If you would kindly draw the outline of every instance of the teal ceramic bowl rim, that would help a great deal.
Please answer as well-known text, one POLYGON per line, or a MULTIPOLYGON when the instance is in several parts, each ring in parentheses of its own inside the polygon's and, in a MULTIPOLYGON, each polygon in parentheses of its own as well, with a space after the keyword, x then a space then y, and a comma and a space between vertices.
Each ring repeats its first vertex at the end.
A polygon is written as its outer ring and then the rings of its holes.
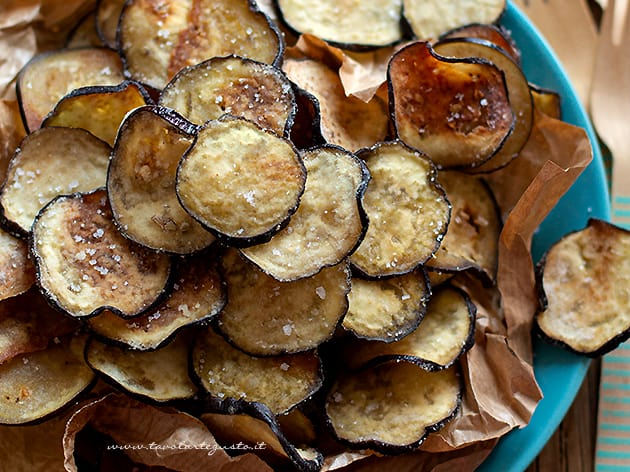
MULTIPOLYGON (((585 129, 593 145, 593 160, 541 225, 534 238, 532 249, 534 261, 538 260, 548 247, 568 232, 583 228, 590 217, 595 217, 610 221, 610 211, 608 189, 602 156, 595 133, 588 117, 559 61, 546 41, 523 13, 519 10, 510 1, 501 22, 512 34, 522 52, 523 68, 529 81, 537 85, 555 90, 561 94, 563 120, 585 129)), ((541 451, 564 417, 572 403, 582 383, 590 362, 587 358, 575 355, 534 339, 534 371, 544 396, 528 425, 524 428, 512 431, 502 438, 491 454, 477 470, 485 472, 519 472, 525 470, 541 451)))

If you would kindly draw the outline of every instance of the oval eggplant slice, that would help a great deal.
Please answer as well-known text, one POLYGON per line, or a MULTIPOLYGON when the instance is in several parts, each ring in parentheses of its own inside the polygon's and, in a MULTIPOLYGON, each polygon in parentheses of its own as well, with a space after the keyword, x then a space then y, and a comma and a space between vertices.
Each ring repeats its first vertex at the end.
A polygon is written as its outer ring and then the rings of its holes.
POLYGON ((116 50, 117 48, 117 33, 119 20, 126 0, 98 0, 96 9, 95 22, 97 33, 105 45, 110 48, 116 50))
POLYGON ((234 56, 216 57, 196 65, 188 67, 179 72, 164 89, 159 100, 160 105, 172 108, 194 123, 202 126, 206 121, 216 119, 226 113, 245 118, 256 123, 262 128, 271 130, 280 135, 285 135, 292 124, 296 111, 296 102, 291 83, 281 70, 269 64, 234 56))
POLYGON ((124 80, 122 64, 120 57, 116 52, 105 48, 86 47, 53 51, 37 55, 23 67, 18 75, 16 87, 19 103, 25 126, 28 131, 33 131, 39 128, 43 119, 54 107, 59 100, 73 90, 84 86, 101 85, 116 85, 124 80))
POLYGON ((405 47, 393 55, 388 67, 388 81, 390 89, 390 107, 398 137, 408 145, 427 153, 439 168, 471 168, 481 165, 499 150, 513 130, 515 118, 510 107, 504 76, 500 69, 488 62, 478 58, 457 59, 438 56, 428 43, 416 42, 405 47))
POLYGON ((364 235, 367 228, 367 219, 361 203, 369 178, 369 173, 363 162, 354 155, 338 147, 326 146, 308 150, 302 153, 302 158, 307 171, 306 187, 298 208, 286 227, 274 236, 269 242, 243 249, 242 253, 266 273, 281 281, 289 281, 315 274, 323 268, 338 264, 355 249, 364 235))
POLYGON ((219 316, 218 328, 231 343, 249 354, 263 356, 300 352, 312 349, 331 338, 336 328, 347 311, 348 305, 347 295, 350 289, 349 268, 347 263, 323 269, 314 276, 291 282, 280 282, 262 272, 254 266, 241 258, 236 250, 226 251, 223 260, 223 271, 227 287, 227 303, 219 316), (252 331, 252 325, 258 328, 252 331))
POLYGON ((193 142, 195 126, 168 108, 147 106, 139 108, 128 114, 120 128, 109 165, 107 180, 108 196, 115 220, 122 233, 132 240, 149 248, 170 253, 187 254, 206 248, 216 239, 180 206, 175 189, 177 169, 183 155, 193 142))
POLYGON ((603 220, 591 219, 585 228, 566 235, 550 248, 539 264, 538 275, 542 306, 535 319, 538 330, 545 340, 582 355, 597 357, 611 351, 630 337, 630 312, 627 308, 630 289, 630 232, 603 220))
POLYGON ((382 364, 357 372, 338 376, 327 397, 325 407, 328 423, 337 439, 352 448, 368 448, 384 454, 396 454, 414 451, 426 438, 429 433, 440 429, 458 413, 461 402, 461 382, 457 371, 454 367, 436 372, 429 372, 412 363, 400 360, 382 364))
POLYGON ((124 319, 109 311, 104 311, 99 315, 86 320, 87 326, 103 341, 117 344, 137 350, 151 350, 159 348, 170 340, 176 332, 187 326, 208 321, 217 315, 226 303, 225 290, 213 256, 197 254, 193 257, 185 258, 178 263, 172 292, 160 305, 144 314, 132 319, 124 319))
POLYGON ((188 337, 179 335, 169 344, 156 350, 145 352, 127 350, 123 348, 102 343, 94 339, 90 340, 86 346, 85 357, 88 364, 94 369, 116 385, 135 396, 139 396, 145 400, 162 403, 193 398, 198 389, 189 376, 189 342, 188 337))
POLYGON ((85 130, 79 129, 53 127, 40 129, 26 136, 12 157, 5 182, 0 190, 0 203, 2 207, 3 217, 18 234, 25 235, 30 231, 34 218, 42 207, 58 195, 76 192, 87 192, 105 185, 111 147, 85 130))
POLYGON ((57 197, 41 210, 33 224, 31 252, 36 266, 38 283, 44 294, 54 306, 77 318, 93 316, 107 308, 122 316, 138 316, 159 302, 168 293, 172 262, 169 256, 152 252, 124 238, 115 226, 104 188, 90 193, 57 197))
POLYGON ((74 90, 60 100, 52 111, 44 120, 41 126, 46 127, 54 126, 76 128, 83 128, 113 147, 118 129, 126 114, 133 109, 147 104, 150 100, 148 93, 137 83, 126 81, 116 86, 104 86, 84 87, 74 90))
POLYGON ((25 240, 17 238, 0 228, 0 301, 16 296, 25 292, 35 284, 35 271, 34 266, 29 257, 28 250, 28 244, 25 240))
POLYGON ((407 274, 380 280, 365 280, 356 277, 352 279, 348 312, 343 320, 343 327, 360 338, 390 342, 398 340, 414 330, 424 317, 430 295, 430 289, 425 272, 420 268, 407 274))
POLYGON ((229 399, 240 399, 250 402, 259 402, 265 404, 275 415, 286 412, 315 393, 322 385, 321 363, 317 354, 310 352, 289 355, 259 358, 248 355, 230 345, 209 327, 198 332, 192 350, 192 369, 199 384, 214 398, 220 401, 229 401, 229 399))
POLYGON ((284 45, 280 31, 256 5, 252 0, 164 0, 158 5, 146 0, 130 0, 124 5, 119 24, 120 53, 124 60, 127 73, 134 79, 161 90, 175 74, 185 67, 202 62, 213 57, 233 54, 271 64, 278 63, 283 53, 284 45))
POLYGON ((444 39, 433 46, 435 52, 443 56, 462 59, 467 58, 481 58, 489 61, 503 71, 507 88, 509 104, 515 117, 514 129, 498 151, 488 160, 471 171, 477 172, 491 172, 504 166, 516 157, 527 141, 531 132, 533 124, 533 103, 528 82, 519 65, 502 49, 490 42, 482 39, 469 38, 463 39, 444 39))
POLYGON ((365 2, 358 2, 351 0, 276 0, 281 17, 286 25, 297 34, 311 34, 345 49, 360 49, 381 47, 395 44, 403 39, 403 31, 401 26, 402 0, 384 0, 365 2))
POLYGON ((399 141, 380 144, 357 154, 366 161, 371 177, 364 198, 363 203, 369 219, 369 225, 365 237, 357 249, 350 257, 353 266, 365 276, 375 278, 403 274, 411 271, 422 264, 436 252, 447 229, 450 216, 451 207, 441 186, 435 180, 436 174, 435 167, 425 155, 411 149, 399 141))
POLYGON ((291 143, 270 131, 264 130, 254 123, 241 118, 225 115, 221 119, 207 122, 199 132, 193 144, 183 157, 177 172, 176 190, 181 204, 194 218, 216 235, 234 245, 245 246, 267 241, 287 223, 289 218, 297 209, 305 186, 306 172, 302 160, 291 143))
POLYGON ((18 356, 0 365, 0 424, 19 425, 41 421, 53 414, 71 402, 80 394, 91 387, 95 379, 94 371, 87 365, 83 357, 83 351, 87 337, 71 335, 45 349, 18 356))

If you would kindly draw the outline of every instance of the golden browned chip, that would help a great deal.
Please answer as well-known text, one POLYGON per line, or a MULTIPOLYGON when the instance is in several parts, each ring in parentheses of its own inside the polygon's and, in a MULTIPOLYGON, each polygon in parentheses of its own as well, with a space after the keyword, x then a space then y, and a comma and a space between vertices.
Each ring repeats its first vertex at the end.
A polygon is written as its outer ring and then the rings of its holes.
POLYGON ((352 151, 371 146, 380 141, 384 140, 389 130, 389 119, 387 111, 387 106, 380 97, 376 95, 367 103, 353 96, 347 96, 338 74, 326 65, 313 59, 287 59, 283 63, 283 68, 291 80, 314 96, 319 101, 321 132, 326 141, 352 151))
POLYGON ((481 165, 499 150, 513 130, 515 119, 511 109, 503 73, 495 66, 480 59, 457 59, 438 56, 427 42, 417 42, 409 45, 394 54, 388 68, 390 95, 390 105, 398 137, 408 145, 426 152, 439 168, 471 168, 481 165))
POLYGON ((537 86, 530 83, 530 89, 535 109, 555 119, 561 119, 561 98, 558 92, 537 86))
POLYGON ((91 193, 57 197, 40 211, 33 224, 32 249, 37 272, 38 283, 44 294, 53 305, 73 316, 79 318, 95 315, 108 308, 122 316, 137 316, 157 303, 168 293, 172 262, 169 256, 150 251, 123 237, 115 226, 104 189, 99 189, 91 193))
POLYGON ((118 23, 126 0, 98 0, 95 17, 95 22, 97 31, 104 44, 110 48, 117 49, 117 37, 118 23))
POLYGON ((449 31, 439 38, 441 40, 451 38, 475 38, 487 40, 494 44, 503 50, 518 64, 520 64, 521 51, 520 50, 511 36, 510 32, 502 25, 482 23, 472 23, 454 29, 449 31))
POLYGON ((66 48, 70 49, 86 47, 101 47, 105 46, 97 31, 96 27, 95 10, 85 15, 81 20, 69 34, 66 43, 66 48))
POLYGON ((630 290, 630 232, 603 220, 591 219, 585 228, 566 235, 552 246, 542 259, 539 269, 542 307, 535 319, 539 330, 545 339, 575 352, 595 357, 608 352, 630 337, 630 311, 628 307, 628 294, 630 290))
POLYGON ((35 283, 35 271, 34 266, 29 257, 27 241, 15 237, 4 230, 0 228, 0 300, 4 300, 8 298, 16 296, 28 290, 35 283))
POLYGON ((362 152, 358 155, 366 161, 371 177, 363 202, 369 221, 368 229, 364 238, 358 248, 350 257, 353 266, 368 277, 384 277, 410 272, 423 263, 436 252, 447 229, 451 208, 442 188, 435 181, 435 167, 425 155, 406 146, 401 141, 380 144, 362 152))

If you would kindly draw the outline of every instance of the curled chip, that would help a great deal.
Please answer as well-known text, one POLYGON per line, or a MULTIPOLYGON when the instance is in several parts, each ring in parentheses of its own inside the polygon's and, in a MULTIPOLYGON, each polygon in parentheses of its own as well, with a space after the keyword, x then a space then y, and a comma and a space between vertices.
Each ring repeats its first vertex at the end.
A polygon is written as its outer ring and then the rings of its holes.
POLYGON ((556 119, 561 119, 561 97, 556 91, 538 86, 530 83, 530 90, 535 109, 545 114, 546 115, 556 119))
POLYGON ((289 281, 315 274, 324 267, 337 265, 357 247, 365 233, 367 226, 367 220, 362 205, 362 199, 369 180, 369 173, 363 162, 354 155, 338 147, 325 146, 310 149, 301 154, 307 173, 305 190, 297 210, 285 228, 275 235, 269 242, 243 249, 242 253, 266 273, 281 281, 289 281))
POLYGON ((169 256, 153 252, 124 238, 115 226, 104 189, 98 189, 92 193, 67 195, 57 197, 42 209, 33 223, 31 249, 36 266, 38 283, 43 293, 52 304, 72 316, 79 318, 93 316, 106 309, 127 317, 140 315, 157 303, 167 294, 170 280, 172 262, 169 256))
POLYGON ((245 119, 224 115, 221 119, 207 122, 197 135, 193 144, 183 157, 177 172, 176 190, 181 204, 191 215, 211 232, 235 245, 246 246, 267 241, 285 225, 298 206, 305 186, 306 173, 302 160, 293 145, 287 140, 245 119))
POLYGON ((353 448, 369 448, 384 454, 395 454, 414 451, 426 438, 429 433, 439 430, 457 414, 461 401, 461 383, 455 367, 434 372, 429 372, 410 362, 401 360, 381 364, 356 372, 340 375, 328 394, 325 405, 327 421, 337 439, 353 448))
POLYGON ((484 59, 476 58, 455 59, 437 55, 428 43, 416 41, 395 53, 389 63, 388 74, 390 93, 390 106, 397 135, 406 144, 427 153, 439 168, 472 168, 481 165, 499 151, 514 129, 515 118, 510 105, 504 75, 501 70, 484 59))
POLYGON ((91 11, 82 18, 69 34, 66 41, 66 49, 73 49, 87 47, 103 47, 105 46, 98 33, 96 26, 95 11, 91 11))
POLYGON ((95 25, 98 35, 106 46, 112 49, 117 49, 117 33, 119 20, 126 0, 98 0, 95 15, 95 25))
POLYGON ((368 231, 358 248, 350 257, 353 266, 368 277, 385 277, 409 272, 425 262, 436 252, 447 229, 451 208, 443 189, 435 180, 436 174, 435 168, 425 154, 412 150, 400 141, 379 144, 358 154, 365 161, 372 176, 365 194, 363 202, 369 221, 368 231))
POLYGON ((280 135, 285 135, 291 127, 296 110, 296 102, 291 83, 280 69, 269 64, 235 56, 212 58, 199 64, 188 67, 179 72, 164 89, 159 100, 160 105, 172 108, 194 123, 202 126, 206 121, 216 119, 226 113, 245 118, 256 123, 262 128, 269 129, 280 135))
POLYGON ((552 246, 539 263, 539 283, 541 298, 541 310, 537 313, 535 320, 540 333, 545 340, 580 354, 596 357, 612 350, 630 337, 630 311, 628 307, 628 294, 630 290, 630 232, 612 224, 598 219, 590 219, 585 228, 566 235, 552 246))
POLYGON ((108 197, 116 223, 125 236, 149 248, 170 253, 187 254, 206 248, 215 240, 214 236, 184 210, 178 200, 175 187, 177 169, 182 156, 192 144, 196 127, 168 108, 147 106, 136 109, 126 117, 120 128, 109 165, 107 180, 108 197))
POLYGON ((28 243, 24 240, 16 237, 0 228, 0 301, 9 298, 14 297, 25 292, 33 286, 35 281, 35 271, 34 266, 29 257, 28 250, 28 243))
POLYGON ((474 38, 486 40, 500 48, 506 53, 518 64, 520 64, 521 52, 512 38, 510 32, 503 25, 480 23, 471 23, 447 32, 438 39, 441 40, 455 38, 474 38))

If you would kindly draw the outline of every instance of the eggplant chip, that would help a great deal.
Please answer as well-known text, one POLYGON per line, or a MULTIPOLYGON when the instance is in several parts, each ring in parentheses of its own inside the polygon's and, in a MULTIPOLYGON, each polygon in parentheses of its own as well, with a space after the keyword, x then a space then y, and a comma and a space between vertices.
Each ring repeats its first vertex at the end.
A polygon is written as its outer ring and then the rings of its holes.
POLYGON ((1 229, 0 230, 0 301, 16 296, 25 292, 34 285, 35 279, 35 271, 34 266, 28 255, 28 245, 26 241, 18 238, 1 229))
POLYGON ((213 233, 235 245, 251 245, 267 241, 287 223, 289 218, 297 209, 305 186, 306 172, 302 160, 290 141, 262 128, 250 121, 225 114, 221 119, 207 122, 199 132, 192 146, 185 154, 178 168, 176 190, 181 203, 190 214, 213 233))
POLYGON ((505 52, 519 65, 521 61, 521 52, 512 37, 509 31, 504 26, 495 24, 472 23, 449 31, 439 38, 441 40, 455 38, 474 38, 486 40, 500 48, 505 52))
POLYGON ((367 228, 367 220, 361 203, 369 178, 369 173, 363 162, 354 155, 338 147, 325 146, 307 150, 301 154, 307 171, 306 187, 298 208, 286 227, 274 236, 269 242, 243 249, 242 253, 269 275, 281 281, 289 281, 315 274, 322 268, 338 264, 358 246, 367 228))
POLYGON ((271 130, 280 135, 285 135, 292 124, 296 109, 295 96, 290 82, 280 69, 268 64, 241 57, 229 56, 227 57, 216 57, 196 65, 188 67, 179 72, 164 89, 159 100, 160 105, 173 108, 195 124, 202 125, 207 121, 216 119, 226 113, 245 118, 256 123, 262 128, 271 130))
POLYGON ((199 331, 192 349, 192 369, 200 385, 214 398, 220 401, 232 399, 240 399, 250 402, 259 402, 265 404, 275 415, 286 412, 315 393, 322 385, 321 363, 318 355, 312 352, 270 357, 253 357, 233 347, 209 327, 199 331))
POLYGON ((282 56, 284 45, 279 28, 250 0, 164 0, 157 6, 145 0, 130 0, 124 5, 119 25, 120 50, 128 73, 132 78, 161 90, 175 74, 185 67, 199 63, 214 57, 232 54, 275 65, 282 56))
POLYGON ((0 202, 4 218, 9 226, 18 233, 24 235, 30 231, 34 218, 42 207, 58 195, 90 191, 105 185, 111 147, 85 130, 68 128, 53 127, 40 129, 26 136, 12 157, 5 182, 0 190, 0 202))
POLYGON ((68 35, 66 42, 66 48, 71 49, 89 47, 104 47, 105 45, 101 39, 96 28, 95 11, 92 11, 83 17, 68 35))
POLYGON ((367 277, 383 277, 407 273, 422 264, 436 252, 447 229, 451 208, 443 189, 435 180, 436 174, 435 168, 426 155, 411 149, 400 142, 387 142, 361 152, 357 155, 365 160, 372 177, 365 193, 363 203, 369 219, 369 225, 365 237, 357 249, 350 257, 353 266, 367 277))
POLYGON ((42 209, 33 223, 32 252, 36 266, 38 283, 44 294, 54 306, 77 318, 93 316, 107 308, 122 316, 130 317, 139 315, 161 301, 168 291, 170 279, 172 262, 169 256, 152 252, 124 238, 115 226, 105 190, 99 189, 91 193, 57 197, 42 209))
POLYGON ((546 115, 556 119, 561 119, 562 114, 561 109, 561 98, 558 92, 553 90, 541 87, 530 83, 530 89, 535 109, 545 114, 546 115))
POLYGON ((410 362, 400 360, 381 364, 360 371, 339 376, 327 396, 325 407, 328 422, 338 440, 353 448, 368 448, 384 454, 396 454, 413 451, 425 440, 428 434, 438 430, 451 420, 459 411, 462 387, 457 370, 453 367, 441 371, 429 372, 410 362))
POLYGON ((147 106, 135 110, 126 117, 120 128, 109 165, 107 184, 108 196, 116 223, 126 237, 149 248, 170 253, 187 254, 207 248, 216 238, 185 211, 179 202, 175 189, 177 168, 183 155, 193 142, 195 127, 169 108, 147 106))
POLYGON ((119 20, 126 0, 98 0, 95 17, 95 22, 97 33, 106 46, 112 49, 117 49, 117 33, 119 20))
POLYGON ((319 102, 315 96, 297 85, 293 84, 297 107, 296 114, 289 133, 289 137, 298 149, 306 149, 323 145, 326 141, 322 135, 321 121, 320 116, 321 116, 319 102))
POLYGON ((427 42, 415 42, 396 52, 389 63, 388 74, 390 93, 390 106, 398 137, 409 146, 426 152, 439 168, 470 168, 479 166, 501 149, 514 127, 515 118, 510 105, 504 75, 500 69, 487 61, 477 58, 457 59, 438 56, 427 42))
POLYGON ((347 263, 324 269, 312 277, 304 278, 291 282, 280 282, 262 272, 254 266, 241 258, 236 250, 228 250, 223 259, 223 271, 227 287, 227 303, 219 316, 219 329, 230 342, 242 350, 250 354, 259 356, 306 351, 314 348, 331 337, 348 309, 347 293, 350 289, 349 268, 347 263))
POLYGON ((120 57, 116 52, 105 48, 86 47, 48 52, 37 55, 23 67, 18 76, 16 88, 21 111, 27 131, 33 131, 39 128, 41 123, 46 116, 54 107, 59 100, 73 90, 84 86, 103 85, 115 85, 120 83, 124 80, 123 69, 120 57))
POLYGON ((630 337, 630 311, 628 307, 628 294, 630 290, 630 232, 612 224, 598 219, 591 219, 585 228, 566 235, 550 248, 539 264, 539 284, 542 306, 535 319, 539 332, 545 340, 580 354, 596 357, 612 350, 630 337))

